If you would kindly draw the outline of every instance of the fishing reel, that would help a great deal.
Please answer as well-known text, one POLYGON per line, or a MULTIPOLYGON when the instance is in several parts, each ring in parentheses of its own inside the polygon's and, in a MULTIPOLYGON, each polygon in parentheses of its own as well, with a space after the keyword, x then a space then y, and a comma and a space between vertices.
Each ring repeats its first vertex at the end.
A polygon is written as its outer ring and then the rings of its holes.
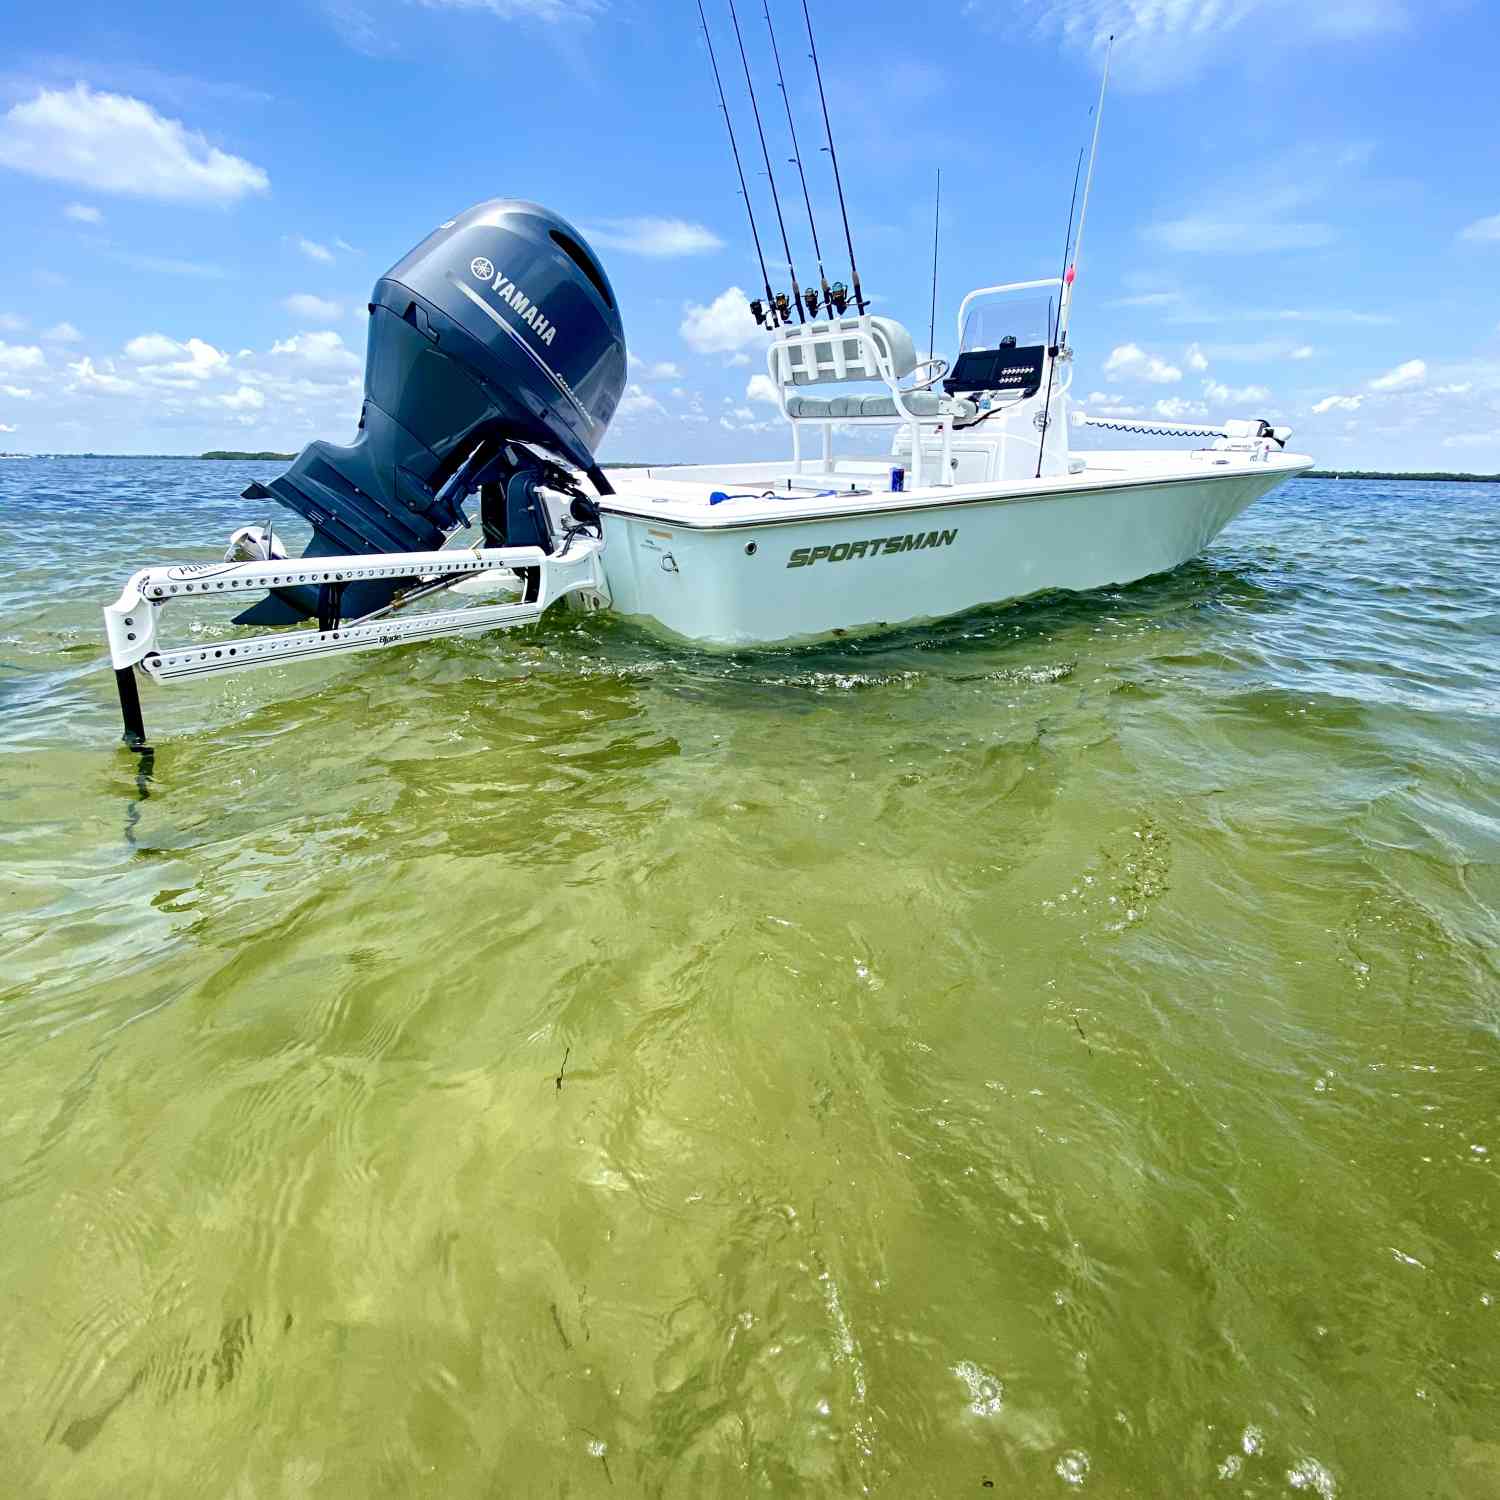
POLYGON ((819 305, 819 294, 817 289, 809 286, 802 292, 802 299, 810 317, 816 318, 819 305))
POLYGON ((759 299, 752 299, 748 305, 758 327, 769 329, 774 329, 776 325, 774 314, 769 312, 764 302, 759 299))
POLYGON ((830 309, 842 318, 845 313, 849 304, 849 293, 847 285, 841 281, 834 283, 827 291, 827 303, 830 309))
POLYGON ((773 307, 782 324, 791 323, 791 303, 787 293, 779 292, 773 296, 773 307))

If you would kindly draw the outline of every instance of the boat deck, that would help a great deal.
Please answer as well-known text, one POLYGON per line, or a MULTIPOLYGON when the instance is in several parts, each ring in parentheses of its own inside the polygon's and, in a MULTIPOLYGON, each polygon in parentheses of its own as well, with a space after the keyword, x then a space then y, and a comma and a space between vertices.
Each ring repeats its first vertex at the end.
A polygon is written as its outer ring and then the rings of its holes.
POLYGON ((700 529, 726 529, 791 520, 903 511, 972 503, 1034 499, 1054 495, 1274 472, 1284 475, 1309 467, 1313 460, 1303 455, 1277 454, 1268 458, 1204 448, 1190 451, 1130 450, 1087 452, 1081 471, 1018 480, 981 482, 891 490, 891 460, 837 459, 829 469, 809 462, 799 475, 787 460, 734 464, 667 466, 604 470, 616 493, 604 499, 602 510, 700 529))

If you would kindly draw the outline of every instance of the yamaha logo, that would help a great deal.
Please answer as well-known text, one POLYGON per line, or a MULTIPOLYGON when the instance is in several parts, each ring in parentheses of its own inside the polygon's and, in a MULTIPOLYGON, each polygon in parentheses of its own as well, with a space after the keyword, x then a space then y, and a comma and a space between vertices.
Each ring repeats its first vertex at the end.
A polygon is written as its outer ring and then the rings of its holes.
POLYGON ((515 315, 517 320, 525 323, 533 332, 540 343, 551 346, 557 330, 542 313, 540 307, 514 284, 503 271, 497 271, 489 258, 477 257, 471 262, 471 272, 482 281, 493 275, 490 288, 499 300, 505 302, 515 315))

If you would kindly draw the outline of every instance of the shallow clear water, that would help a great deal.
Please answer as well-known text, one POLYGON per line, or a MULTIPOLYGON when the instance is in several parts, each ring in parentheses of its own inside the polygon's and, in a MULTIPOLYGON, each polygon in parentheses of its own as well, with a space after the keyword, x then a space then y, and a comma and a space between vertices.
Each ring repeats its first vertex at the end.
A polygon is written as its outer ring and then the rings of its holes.
POLYGON ((1500 487, 1294 482, 1250 510, 1196 563, 1125 590, 1034 600, 872 643, 719 660, 663 645, 610 619, 550 619, 535 633, 429 645, 143 694, 158 748, 147 772, 122 748, 96 611, 139 562, 205 556, 246 513, 237 491, 278 466, 85 460, 0 464, 0 831, 6 939, 0 994, 0 1442, 8 1493, 27 1496, 1050 1495, 1500 1495, 1500 487))

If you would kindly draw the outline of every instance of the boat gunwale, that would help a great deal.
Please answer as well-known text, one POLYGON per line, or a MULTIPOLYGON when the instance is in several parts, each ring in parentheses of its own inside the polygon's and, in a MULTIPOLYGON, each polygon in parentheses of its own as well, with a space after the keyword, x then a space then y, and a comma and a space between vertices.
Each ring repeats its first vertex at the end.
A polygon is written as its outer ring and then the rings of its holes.
MULTIPOLYGON (((1257 465, 1243 464, 1228 466, 1216 473, 1184 471, 1158 477, 1100 483, 1042 486, 1008 493, 955 494, 948 498, 937 497, 900 504, 875 504, 744 519, 688 518, 653 509, 628 509, 619 504, 624 497, 618 493, 601 497, 597 504, 601 513, 626 519, 644 520, 668 527, 709 532, 810 524, 832 520, 850 520, 987 505, 1005 505, 1041 500, 1054 500, 1077 495, 1090 497, 1176 485, 1220 483, 1227 480, 1274 476, 1277 482, 1296 476, 1315 465, 1312 456, 1294 455, 1297 462, 1279 461, 1257 465)), ((1055 478, 1077 480, 1082 476, 1060 475, 1055 478)), ((669 505, 682 503, 665 500, 655 504, 669 505)))

